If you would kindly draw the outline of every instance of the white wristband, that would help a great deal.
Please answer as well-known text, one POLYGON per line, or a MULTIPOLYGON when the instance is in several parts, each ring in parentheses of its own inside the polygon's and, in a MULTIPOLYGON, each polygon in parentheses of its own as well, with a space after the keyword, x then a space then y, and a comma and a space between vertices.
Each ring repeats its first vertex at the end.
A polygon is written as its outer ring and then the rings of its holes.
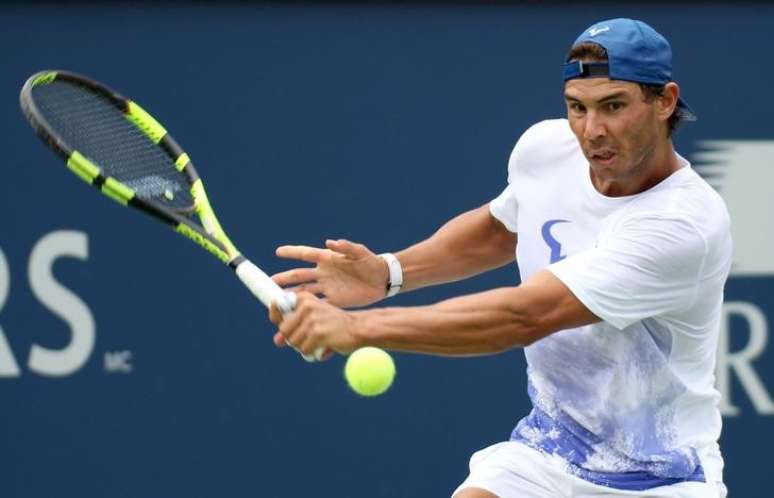
POLYGON ((387 263, 389 274, 387 285, 386 297, 391 297, 395 295, 400 291, 403 284, 403 272, 402 267, 398 259, 391 253, 385 253, 377 255, 380 257, 387 263))

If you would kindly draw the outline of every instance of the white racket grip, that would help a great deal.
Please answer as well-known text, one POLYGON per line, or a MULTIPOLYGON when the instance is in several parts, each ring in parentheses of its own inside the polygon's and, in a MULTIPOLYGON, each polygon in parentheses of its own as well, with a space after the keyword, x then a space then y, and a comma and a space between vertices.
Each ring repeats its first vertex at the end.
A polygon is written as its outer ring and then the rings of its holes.
MULTIPOLYGON (((244 285, 269 309, 274 301, 284 317, 293 312, 296 305, 296 295, 292 292, 286 292, 263 271, 250 261, 246 259, 235 268, 235 272, 244 285)), ((303 354, 299 352, 305 361, 312 362, 321 360, 325 352, 323 348, 318 348, 312 356, 303 354)))
POLYGON ((288 294, 278 285, 264 272, 250 261, 246 259, 235 268, 236 274, 245 286, 268 308, 276 301, 281 312, 285 315, 291 312, 295 306, 295 294, 292 299, 287 297, 288 294))

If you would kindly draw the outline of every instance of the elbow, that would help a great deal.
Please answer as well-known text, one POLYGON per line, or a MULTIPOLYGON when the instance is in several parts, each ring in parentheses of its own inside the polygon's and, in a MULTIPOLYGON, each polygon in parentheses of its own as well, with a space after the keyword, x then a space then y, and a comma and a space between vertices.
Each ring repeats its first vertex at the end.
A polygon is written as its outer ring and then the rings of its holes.
POLYGON ((478 325, 482 334, 479 339, 480 353, 489 354, 498 354, 518 348, 523 348, 533 344, 545 336, 542 332, 544 325, 538 316, 531 313, 526 313, 521 310, 509 309, 498 315, 494 322, 479 321, 478 325))
POLYGON ((515 326, 511 347, 526 347, 533 344, 547 335, 544 329, 544 325, 538 316, 528 313, 519 314, 514 322, 515 326))
POLYGON ((526 347, 531 345, 540 340, 543 336, 534 331, 530 330, 524 330, 520 332, 517 347, 526 347))
POLYGON ((520 328, 512 328, 500 337, 488 341, 488 344, 482 352, 489 354, 497 354, 502 353, 519 348, 523 348, 529 346, 538 341, 541 337, 537 334, 527 329, 520 328))

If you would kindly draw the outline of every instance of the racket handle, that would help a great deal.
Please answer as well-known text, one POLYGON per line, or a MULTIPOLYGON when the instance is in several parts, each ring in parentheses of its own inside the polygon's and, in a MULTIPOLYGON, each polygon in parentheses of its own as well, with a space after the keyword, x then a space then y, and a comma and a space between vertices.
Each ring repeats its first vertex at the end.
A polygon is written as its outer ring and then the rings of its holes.
MULTIPOLYGON (((274 301, 284 317, 293 312, 296 306, 296 295, 292 292, 286 292, 263 271, 246 258, 235 269, 237 276, 248 289, 269 309, 274 301)), ((312 355, 305 355, 299 352, 304 359, 309 362, 313 362, 321 360, 325 353, 324 348, 317 348, 312 355)))

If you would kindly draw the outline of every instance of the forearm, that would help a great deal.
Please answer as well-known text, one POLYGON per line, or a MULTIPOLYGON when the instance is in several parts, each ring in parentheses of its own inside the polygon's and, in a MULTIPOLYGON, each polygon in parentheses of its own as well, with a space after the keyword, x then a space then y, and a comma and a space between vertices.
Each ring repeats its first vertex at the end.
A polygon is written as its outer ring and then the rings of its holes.
POLYGON ((431 306, 366 310, 353 313, 360 343, 393 350, 443 355, 464 356, 490 354, 529 344, 534 341, 540 324, 535 318, 535 314, 526 310, 519 288, 503 288, 440 302, 431 306))
POLYGON ((502 288, 443 301, 432 306, 345 311, 306 292, 297 293, 297 304, 294 312, 284 317, 275 306, 272 310, 272 322, 280 324, 279 333, 274 337, 277 345, 287 342, 308 355, 321 348, 342 353, 348 353, 364 346, 374 346, 393 350, 431 354, 462 356, 479 355, 501 352, 517 346, 526 346, 554 332, 600 321, 551 271, 542 270, 517 287, 502 288))
POLYGON ((517 287, 502 288, 443 301, 431 306, 366 310, 352 313, 354 342, 359 346, 371 345, 393 350, 455 356, 491 354, 522 346, 527 346, 555 332, 594 323, 600 321, 561 281, 548 271, 542 270, 517 287))
POLYGON ((403 291, 459 280, 499 267, 512 261, 515 256, 516 236, 508 231, 500 222, 492 217, 487 204, 458 216, 448 222, 429 238, 396 254, 403 268, 404 278, 403 291))

